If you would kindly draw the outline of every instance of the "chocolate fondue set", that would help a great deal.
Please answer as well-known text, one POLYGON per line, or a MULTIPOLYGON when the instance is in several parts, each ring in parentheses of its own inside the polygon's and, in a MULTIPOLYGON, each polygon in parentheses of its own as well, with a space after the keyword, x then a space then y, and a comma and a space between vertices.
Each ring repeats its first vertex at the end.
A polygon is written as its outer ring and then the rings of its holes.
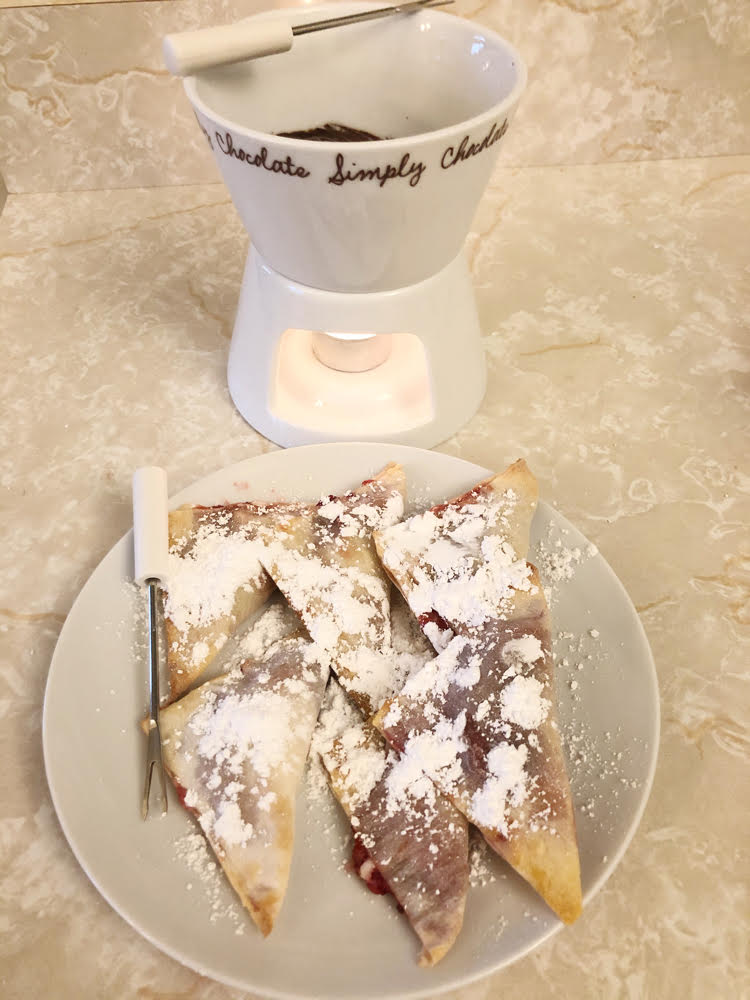
POLYGON ((288 41, 264 51, 289 51, 201 69, 186 77, 185 90, 251 241, 229 355, 228 382, 233 401, 246 421, 272 441, 284 446, 335 440, 381 440, 430 447, 447 438, 475 413, 485 391, 485 368, 473 289, 462 246, 525 84, 526 72, 518 53, 499 36, 471 22, 424 5, 408 13, 307 34, 291 47, 291 29, 328 17, 373 11, 379 4, 360 2, 263 13, 239 24, 262 38, 288 37, 288 41))

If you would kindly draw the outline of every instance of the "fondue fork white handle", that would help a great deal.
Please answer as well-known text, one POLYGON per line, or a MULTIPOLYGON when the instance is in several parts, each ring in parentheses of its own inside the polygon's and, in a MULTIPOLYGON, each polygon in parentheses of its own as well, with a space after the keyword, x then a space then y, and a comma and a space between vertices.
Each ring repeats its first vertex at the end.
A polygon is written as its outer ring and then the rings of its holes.
POLYGON ((446 6, 455 0, 410 0, 405 3, 323 20, 295 25, 280 17, 266 20, 251 18, 232 24, 168 35, 163 40, 163 54, 166 67, 174 76, 185 76, 215 66, 242 61, 288 51, 291 47, 295 36, 373 19, 414 11, 423 7, 446 6))
POLYGON ((293 40, 293 26, 283 18, 265 20, 244 20, 234 24, 225 25, 168 35, 163 39, 163 55, 165 64, 170 73, 177 76, 187 76, 213 66, 232 63, 286 51, 291 48, 293 40))
POLYGON ((162 625, 158 598, 158 587, 166 580, 168 547, 168 514, 167 477, 164 469, 156 467, 142 467, 135 471, 133 482, 134 560, 136 582, 146 587, 148 592, 148 645, 149 707, 146 767, 142 805, 142 818, 147 819, 153 774, 157 773, 162 814, 167 812, 166 784, 163 767, 159 724, 159 635, 162 625))

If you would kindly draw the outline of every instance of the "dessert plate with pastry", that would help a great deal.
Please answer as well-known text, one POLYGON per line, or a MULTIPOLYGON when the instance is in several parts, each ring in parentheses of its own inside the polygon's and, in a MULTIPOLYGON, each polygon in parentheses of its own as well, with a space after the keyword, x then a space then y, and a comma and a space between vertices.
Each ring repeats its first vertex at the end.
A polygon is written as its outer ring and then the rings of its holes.
POLYGON ((491 470, 442 454, 396 445, 330 444, 269 453, 211 474, 170 501, 170 570, 164 589, 162 743, 171 788, 168 815, 143 822, 139 811, 146 687, 141 596, 133 583, 132 536, 126 535, 97 567, 66 618, 50 669, 44 709, 44 753, 49 785, 63 831, 86 874, 111 905, 140 933, 182 964, 234 987, 277 998, 434 997, 513 962, 585 915, 637 831, 653 780, 659 736, 658 688, 649 646, 633 605, 610 567, 578 530, 538 496, 538 482, 523 460, 491 470))

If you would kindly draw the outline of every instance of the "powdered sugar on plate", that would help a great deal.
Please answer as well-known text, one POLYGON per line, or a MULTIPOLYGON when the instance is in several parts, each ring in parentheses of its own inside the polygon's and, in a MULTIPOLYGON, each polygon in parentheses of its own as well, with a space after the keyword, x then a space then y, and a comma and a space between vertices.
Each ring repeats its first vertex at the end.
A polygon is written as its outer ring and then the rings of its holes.
POLYGON ((476 830, 471 830, 469 859, 470 867, 469 877, 471 886, 479 888, 489 885, 497 881, 496 867, 497 862, 486 842, 476 830))
POLYGON ((639 783, 628 776, 636 769, 633 762, 647 752, 648 747, 629 738, 621 726, 609 729, 603 726, 586 709, 593 691, 599 686, 601 672, 606 669, 607 648, 597 628, 593 627, 577 633, 561 631, 555 637, 557 687, 560 701, 565 705, 566 722, 561 733, 569 765, 570 781, 580 812, 584 814, 590 827, 602 834, 612 833, 613 820, 620 808, 620 800, 638 794, 639 783), (603 782, 607 787, 606 795, 601 792, 603 782))
MULTIPOLYGON (((234 901, 226 902, 225 897, 227 883, 219 866, 203 835, 197 832, 190 832, 175 840, 174 853, 176 860, 183 863, 189 872, 200 884, 200 888, 207 898, 210 908, 210 921, 215 922, 221 919, 227 919, 235 925, 235 934, 240 935, 244 934, 247 923, 245 915, 234 901)), ((194 888, 194 883, 192 879, 186 882, 186 888, 191 892, 194 888)))
POLYGON ((545 535, 536 545, 530 558, 538 568, 542 579, 546 598, 550 607, 554 606, 559 590, 571 581, 578 567, 588 559, 598 554, 598 550, 593 543, 567 545, 566 530, 550 522, 545 535))

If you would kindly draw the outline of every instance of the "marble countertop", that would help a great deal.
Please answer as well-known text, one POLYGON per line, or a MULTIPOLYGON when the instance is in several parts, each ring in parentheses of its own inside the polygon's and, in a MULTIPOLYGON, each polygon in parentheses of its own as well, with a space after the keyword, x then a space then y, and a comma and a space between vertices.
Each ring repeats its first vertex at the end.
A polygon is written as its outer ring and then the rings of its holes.
MULTIPOLYGON (((623 861, 577 922, 513 966, 446 996, 451 1000, 507 998, 635 998, 750 997, 750 873, 748 769, 750 758, 750 470, 748 463, 750 344, 750 154, 527 166, 499 161, 467 242, 489 367, 488 393, 478 414, 439 450, 495 468, 523 455, 540 479, 541 493, 597 545, 626 587, 642 619, 655 656, 662 702, 662 735, 657 776, 643 820, 623 861)), ((243 994, 201 977, 159 952, 119 917, 91 886, 65 841, 52 808, 42 762, 41 719, 46 676, 55 642, 76 595, 97 563, 129 527, 131 470, 149 462, 167 467, 173 492, 217 468, 274 448, 241 420, 228 395, 224 371, 247 242, 224 186, 209 180, 180 186, 53 190, 12 185, 0 217, 0 311, 3 329, 0 482, 5 529, 0 582, 0 747, 5 763, 0 819, 0 993, 9 1000, 34 997, 163 1000, 238 1000, 243 994)))

